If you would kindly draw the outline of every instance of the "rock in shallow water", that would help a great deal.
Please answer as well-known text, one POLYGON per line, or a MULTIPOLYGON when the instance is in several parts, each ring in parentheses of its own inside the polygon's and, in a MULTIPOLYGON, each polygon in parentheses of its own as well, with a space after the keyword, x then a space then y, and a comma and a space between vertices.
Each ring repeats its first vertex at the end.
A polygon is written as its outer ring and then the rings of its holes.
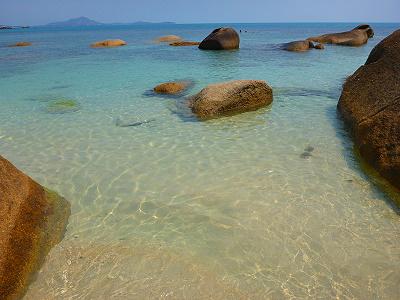
POLYGON ((70 112, 74 112, 79 110, 79 105, 75 100, 67 99, 58 99, 60 100, 55 100, 50 102, 47 106, 46 111, 50 113, 61 114, 70 112))
POLYGON ((25 47, 30 46, 33 44, 30 42, 18 42, 16 43, 8 46, 11 47, 25 47))
POLYGON ((350 31, 337 33, 327 34, 315 37, 311 37, 306 40, 321 43, 336 44, 340 45, 349 46, 360 46, 367 43, 369 38, 371 38, 374 36, 374 32, 372 28, 367 24, 363 24, 358 26, 350 31))
POLYGON ((314 48, 314 44, 310 41, 305 40, 302 40, 298 41, 294 41, 283 45, 283 49, 287 51, 300 52, 308 51, 309 50, 314 48))
POLYGON ((400 190, 400 30, 397 30, 378 44, 371 52, 365 64, 346 80, 338 105, 338 109, 353 133, 356 145, 362 157, 385 178, 400 190))
POLYGON ((67 201, 55 193, 47 190, 35 182, 16 168, 0 155, 0 273, 0 299, 19 299, 26 290, 34 274, 40 267, 50 249, 62 239, 70 212, 70 206, 67 201))
POLYGON ((273 95, 272 90, 265 81, 259 80, 237 80, 228 82, 213 84, 208 86, 195 95, 189 98, 191 110, 201 119, 208 119, 235 114, 247 111, 252 111, 271 104, 273 100, 273 95))
POLYGON ((114 40, 107 40, 96 42, 92 44, 91 45, 92 48, 106 48, 124 46, 128 44, 125 41, 118 39, 114 40))
POLYGON ((166 35, 168 36, 163 36, 156 39, 155 41, 158 42, 165 42, 170 43, 182 41, 182 38, 176 35, 166 35))
POLYGON ((154 88, 154 92, 160 94, 168 94, 172 95, 174 94, 178 94, 184 91, 191 83, 188 81, 174 81, 176 82, 171 82, 163 83, 158 85, 154 88))
POLYGON ((240 38, 237 32, 232 28, 217 28, 200 43, 199 48, 203 50, 229 50, 238 49, 240 42, 240 38))

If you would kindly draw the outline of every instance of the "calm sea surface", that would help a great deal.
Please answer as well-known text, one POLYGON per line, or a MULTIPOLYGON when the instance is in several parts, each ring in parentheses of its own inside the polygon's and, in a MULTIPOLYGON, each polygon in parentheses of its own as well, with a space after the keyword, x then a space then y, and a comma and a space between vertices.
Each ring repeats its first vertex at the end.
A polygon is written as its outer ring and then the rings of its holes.
POLYGON ((353 151, 353 144, 336 112, 336 106, 344 79, 364 63, 373 46, 397 28, 400 24, 373 24, 375 36, 367 45, 357 48, 328 46, 322 51, 315 50, 304 53, 291 53, 279 50, 278 44, 323 33, 351 29, 357 24, 232 24, 237 30, 241 29, 241 50, 230 52, 205 52, 193 47, 174 47, 153 43, 153 39, 162 35, 175 34, 194 41, 201 41, 217 24, 198 25, 161 25, 47 29, 37 28, 0 32, 0 153, 42 184, 57 191, 72 203, 72 213, 64 240, 51 251, 35 282, 29 288, 25 299, 372 299, 400 299, 400 218, 391 198, 382 192, 362 170, 353 151), (152 94, 151 89, 160 82, 181 79, 195 82, 187 94, 192 94, 211 83, 237 79, 264 79, 274 88, 274 102, 271 107, 227 118, 198 122, 186 109, 183 97, 160 97, 152 94), (58 114, 48 112, 48 106, 58 99, 72 99, 78 103, 77 111, 58 114), (123 38, 129 46, 111 49, 90 49, 89 43, 109 38, 123 38), (18 41, 30 41, 34 46, 22 48, 9 48, 5 46, 18 41), (117 123, 133 123, 151 121, 134 127, 118 127, 117 123))

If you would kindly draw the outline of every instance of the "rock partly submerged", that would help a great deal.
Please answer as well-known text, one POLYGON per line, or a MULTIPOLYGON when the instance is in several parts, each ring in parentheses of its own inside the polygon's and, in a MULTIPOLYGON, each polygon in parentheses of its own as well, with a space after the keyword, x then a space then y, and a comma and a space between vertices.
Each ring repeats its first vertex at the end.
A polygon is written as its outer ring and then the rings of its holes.
POLYGON ((397 30, 378 44, 371 52, 365 64, 358 69, 354 74, 347 79, 343 87, 343 91, 338 104, 338 108, 353 134, 356 146, 362 158, 382 176, 388 180, 392 185, 400 189, 400 30, 397 30))
POLYGON ((215 118, 223 116, 231 115, 243 112, 256 110, 272 103, 273 99, 273 93, 271 87, 269 87, 265 81, 259 80, 235 80, 235 81, 213 84, 208 86, 195 95, 189 98, 189 105, 193 113, 203 120, 215 118))
POLYGON ((232 28, 218 28, 211 33, 200 43, 199 48, 203 50, 231 50, 238 49, 240 45, 240 38, 238 33, 232 28))
POLYGON ((374 36, 374 32, 372 28, 366 24, 362 24, 364 25, 360 25, 349 31, 337 33, 327 34, 315 37, 311 37, 306 39, 313 42, 342 45, 347 46, 359 46, 363 45, 367 43, 369 38, 371 38, 374 36))
POLYGON ((9 47, 25 47, 30 46, 33 44, 30 42, 17 42, 17 43, 9 45, 9 47))
POLYGON ((80 108, 79 104, 74 100, 72 99, 55 99, 57 100, 50 101, 47 105, 46 110, 48 113, 59 114, 74 112, 78 111, 80 108))
POLYGON ((167 35, 165 36, 160 37, 154 40, 157 42, 164 43, 171 43, 178 42, 182 41, 182 38, 176 35, 167 35))
POLYGON ((200 45, 200 42, 184 41, 179 41, 181 42, 176 42, 168 44, 171 46, 177 47, 188 46, 196 46, 200 45))
POLYGON ((118 47, 127 45, 127 44, 124 40, 118 39, 114 39, 116 40, 107 40, 96 42, 92 44, 91 45, 92 48, 107 48, 118 47))
POLYGON ((282 46, 282 49, 287 51, 300 52, 308 51, 309 50, 315 48, 314 44, 310 41, 306 40, 298 40, 300 41, 295 41, 287 43, 282 46))
POLYGON ((70 212, 70 205, 66 200, 55 193, 44 188, 20 171, 0 155, 0 273, 0 299, 8 300, 21 298, 35 273, 40 267, 50 249, 62 239, 70 212))
POLYGON ((162 94, 173 95, 181 93, 189 86, 191 85, 191 81, 176 81, 172 82, 168 82, 164 83, 158 85, 153 89, 155 93, 162 94))

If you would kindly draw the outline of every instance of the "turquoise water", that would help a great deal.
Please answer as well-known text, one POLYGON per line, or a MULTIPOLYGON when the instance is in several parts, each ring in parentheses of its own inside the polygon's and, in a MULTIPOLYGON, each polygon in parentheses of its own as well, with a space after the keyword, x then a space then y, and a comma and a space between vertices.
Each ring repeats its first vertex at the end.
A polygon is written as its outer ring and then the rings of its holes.
POLYGON ((57 191, 72 203, 72 211, 65 239, 50 252, 42 269, 28 291, 25 299, 291 299, 395 299, 400 297, 400 227, 399 210, 392 205, 393 201, 363 173, 353 152, 353 145, 335 110, 344 79, 364 63, 373 46, 397 28, 400 24, 373 24, 376 36, 361 48, 328 46, 322 51, 291 53, 279 50, 277 44, 327 32, 351 29, 356 24, 234 24, 235 29, 242 29, 240 50, 231 52, 203 52, 194 47, 174 47, 153 43, 153 38, 173 33, 188 40, 199 41, 218 25, 199 25, 125 26, 65 29, 35 29, 0 32, 0 153, 42 184, 57 191), (274 103, 270 108, 200 123, 186 109, 184 97, 160 97, 152 94, 151 89, 160 82, 191 79, 194 83, 187 95, 193 94, 208 84, 235 79, 264 79, 274 88, 274 103), (110 49, 90 49, 90 43, 108 38, 123 38, 129 46, 110 49), (53 113, 47 107, 60 98, 78 102, 73 112, 53 113), (18 41, 32 41, 33 47, 17 48, 4 47, 18 41), (118 128, 116 121, 128 123, 151 121, 140 126, 118 128), (302 153, 314 147, 310 157, 302 153))

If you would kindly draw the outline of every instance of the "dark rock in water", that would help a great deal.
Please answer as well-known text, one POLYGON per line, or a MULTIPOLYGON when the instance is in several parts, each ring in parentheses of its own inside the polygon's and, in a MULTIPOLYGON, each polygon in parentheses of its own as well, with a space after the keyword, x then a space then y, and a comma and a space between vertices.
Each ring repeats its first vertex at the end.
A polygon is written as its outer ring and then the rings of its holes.
POLYGON ((54 86, 48 89, 50 90, 54 90, 65 89, 71 87, 71 85, 57 85, 59 86, 54 86))
POLYGON ((330 98, 336 100, 339 96, 339 90, 325 90, 311 89, 296 87, 277 87, 279 88, 274 88, 274 93, 277 95, 289 96, 294 97, 308 97, 312 96, 321 97, 325 97, 330 98))
POLYGON ((8 46, 11 47, 25 47, 30 46, 33 44, 30 42, 18 42, 16 43, 8 46))
POLYGON ((374 36, 374 32, 372 28, 367 24, 363 24, 358 26, 350 31, 337 33, 327 34, 315 37, 311 37, 306 40, 321 43, 336 44, 340 45, 351 46, 360 46, 367 43, 369 38, 371 38, 374 36))
POLYGON ((61 114, 78 111, 80 107, 78 103, 74 100, 70 99, 57 99, 59 100, 55 100, 48 103, 46 110, 49 113, 57 114, 61 114))
POLYGON ((301 158, 306 159, 313 157, 311 156, 313 155, 309 152, 303 152, 300 156, 301 158))
POLYGON ((233 81, 209 85, 198 93, 189 99, 192 112, 196 114, 198 118, 205 120, 208 119, 235 114, 247 111, 252 111, 271 104, 273 100, 273 94, 272 90, 265 81, 259 80, 237 80, 233 81))
POLYGON ((343 86, 343 91, 338 104, 338 109, 342 115, 345 122, 350 128, 354 136, 355 144, 359 151, 362 158, 368 163, 393 185, 400 190, 400 30, 397 30, 378 44, 371 52, 365 64, 358 69, 354 74, 347 79, 343 86))
POLYGON ((307 51, 314 48, 314 44, 310 41, 304 40, 299 40, 301 41, 296 41, 285 44, 282 47, 283 50, 297 52, 302 52, 307 51))
POLYGON ((139 121, 125 122, 123 121, 119 118, 117 118, 116 122, 116 126, 119 127, 135 127, 150 123, 155 121, 155 119, 151 119, 147 120, 139 121))
POLYGON ((238 49, 240 44, 240 38, 238 33, 232 28, 217 28, 201 42, 198 49, 207 50, 229 50, 238 49))
POLYGON ((0 282, 0 299, 21 299, 29 284, 44 261, 45 257, 52 247, 62 240, 70 213, 70 205, 65 199, 41 186, 19 170, 0 155, 0 282))
POLYGON ((306 152, 313 152, 314 151, 314 147, 310 146, 308 146, 303 150, 306 152))
POLYGON ((320 50, 326 49, 325 48, 324 44, 317 44, 317 46, 316 44, 314 48, 320 50))

